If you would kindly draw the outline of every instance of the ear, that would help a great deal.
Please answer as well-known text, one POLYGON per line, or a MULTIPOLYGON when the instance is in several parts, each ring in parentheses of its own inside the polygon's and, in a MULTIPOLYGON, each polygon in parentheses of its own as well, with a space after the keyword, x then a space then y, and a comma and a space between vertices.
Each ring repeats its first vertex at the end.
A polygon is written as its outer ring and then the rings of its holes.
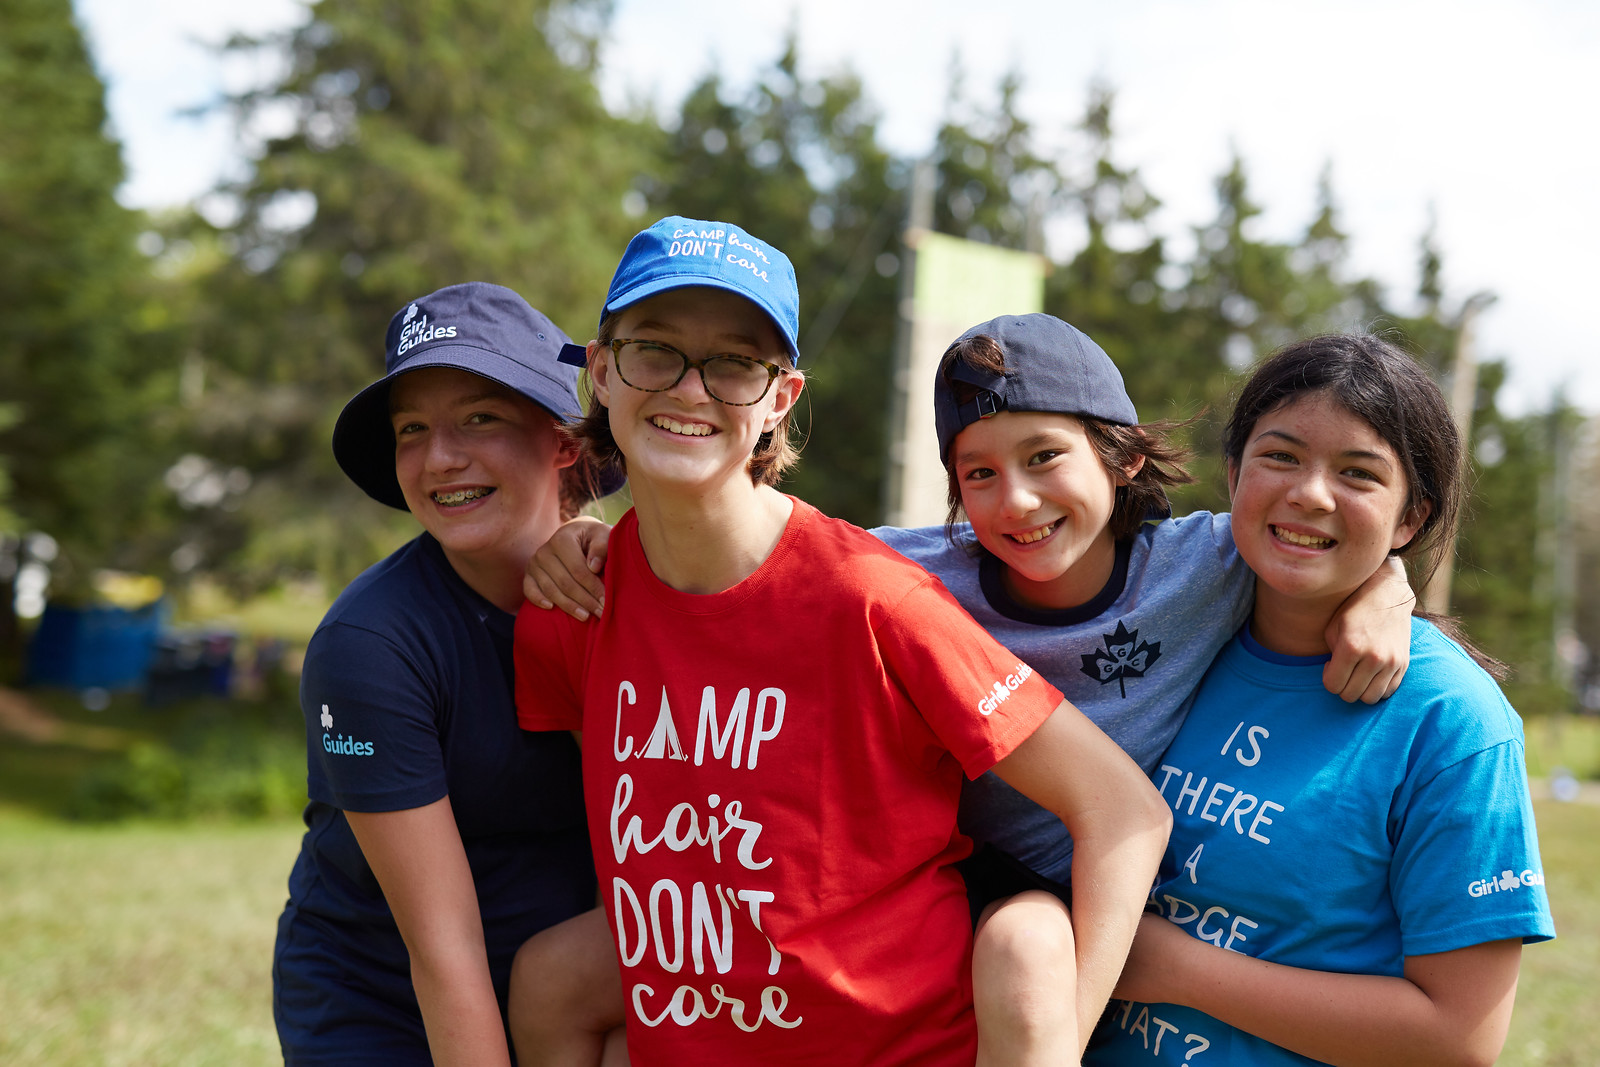
POLYGON ((1236 461, 1229 459, 1227 462, 1227 480, 1230 505, 1231 506, 1235 496, 1239 473, 1239 469, 1236 461))
POLYGON ((608 345, 592 339, 586 346, 586 361, 594 394, 601 404, 610 407, 610 381, 612 348, 608 345))
POLYGON ((804 375, 794 371, 785 371, 773 382, 774 405, 763 420, 763 432, 770 432, 776 428, 784 416, 793 408, 803 390, 804 384, 804 375))
POLYGON ((558 447, 552 463, 556 469, 563 469, 573 466, 578 460, 581 454, 581 445, 567 433, 557 428, 558 447))
POLYGON ((1403 515, 1391 541, 1391 552, 1397 551, 1409 544, 1432 513, 1432 501, 1425 500, 1411 508, 1403 515))
POLYGON ((1147 457, 1141 454, 1135 457, 1129 465, 1123 469, 1121 479, 1123 484, 1129 484, 1142 470, 1145 464, 1147 457))

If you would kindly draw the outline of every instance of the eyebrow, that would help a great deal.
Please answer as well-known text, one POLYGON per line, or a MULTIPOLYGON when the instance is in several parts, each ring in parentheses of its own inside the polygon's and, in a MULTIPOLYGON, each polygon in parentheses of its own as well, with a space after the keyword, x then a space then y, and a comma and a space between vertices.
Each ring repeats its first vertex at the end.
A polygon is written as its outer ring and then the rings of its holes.
MULTIPOLYGON (((742 333, 730 332, 717 335, 714 340, 714 344, 735 344, 765 350, 760 340, 742 333)), ((651 330, 667 334, 676 339, 681 337, 682 331, 670 324, 652 320, 644 320, 634 326, 633 330, 651 330)))
MULTIPOLYGON (((1337 453, 1341 458, 1354 459, 1383 464, 1387 466, 1392 465, 1393 461, 1390 457, 1378 452, 1362 449, 1352 449, 1337 453)), ((1267 437, 1279 439, 1302 448, 1309 447, 1305 441, 1289 433, 1279 430, 1265 430, 1252 441, 1257 444, 1267 437)))
MULTIPOLYGON (((1031 450, 1044 445, 1061 450, 1070 446, 1070 442, 1063 442, 1053 431, 1040 431, 1021 439, 1014 446, 1020 450, 1031 450)), ((971 449, 955 453, 952 463, 970 462, 982 456, 980 450, 971 449)))

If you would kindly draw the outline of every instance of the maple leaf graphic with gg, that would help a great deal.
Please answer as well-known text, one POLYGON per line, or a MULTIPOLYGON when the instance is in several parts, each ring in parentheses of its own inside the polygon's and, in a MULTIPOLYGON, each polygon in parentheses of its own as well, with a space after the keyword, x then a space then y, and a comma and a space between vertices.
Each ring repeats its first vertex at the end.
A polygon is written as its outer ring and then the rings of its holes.
POLYGON ((1082 672, 1104 685, 1117 680, 1122 698, 1127 696, 1126 679, 1130 677, 1139 678, 1160 658, 1160 642, 1140 642, 1138 630, 1128 630, 1120 620, 1113 634, 1102 634, 1106 646, 1082 657, 1082 672))

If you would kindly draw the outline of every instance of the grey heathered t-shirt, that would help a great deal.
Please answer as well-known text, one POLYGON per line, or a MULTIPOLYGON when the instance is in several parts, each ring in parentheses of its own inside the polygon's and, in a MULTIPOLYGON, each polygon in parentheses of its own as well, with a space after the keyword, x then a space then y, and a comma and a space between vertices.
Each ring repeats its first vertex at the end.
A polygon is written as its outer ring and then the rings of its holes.
MULTIPOLYGON (((1002 582, 1003 564, 977 546, 967 523, 956 526, 953 546, 941 527, 875 529, 870 532, 941 579, 957 599, 989 633, 1043 675, 1150 773, 1180 727, 1196 688, 1213 659, 1248 617, 1253 598, 1253 575, 1234 547, 1228 514, 1197 513, 1144 525, 1131 541, 1119 543, 1115 570, 1098 596, 1074 609, 1043 611, 1022 606, 1008 596, 1002 582)), ((991 772, 964 786, 959 818, 961 829, 979 845, 990 842, 1044 876, 1067 883, 1073 842, 1058 818, 1019 794, 991 772)))

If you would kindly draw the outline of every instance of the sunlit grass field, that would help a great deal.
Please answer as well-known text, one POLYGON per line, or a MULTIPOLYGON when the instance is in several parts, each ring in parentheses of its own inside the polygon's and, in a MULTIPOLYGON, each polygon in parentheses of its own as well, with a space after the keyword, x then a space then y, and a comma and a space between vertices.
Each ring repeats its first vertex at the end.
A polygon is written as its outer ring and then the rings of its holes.
POLYGON ((284 900, 287 874, 298 844, 299 828, 294 822, 79 826, 3 808, 0 812, 0 1065, 239 1065, 281 1063, 271 1017, 269 970, 275 920, 284 900))
MULTIPOLYGON (((0 812, 0 1063, 12 1067, 40 1065, 246 1065, 281 1063, 271 1022, 269 966, 274 927, 300 830, 293 822, 78 825, 4 807, 0 812)), ((1600 805, 1542 803, 1538 810, 1547 875, 1561 937, 1525 951, 1517 1008, 1502 1064, 1586 1067, 1596 1062, 1600 1025, 1595 991, 1600 988, 1600 805)))
MULTIPOLYGON (((292 701, 253 707, 207 704, 148 710, 121 696, 107 712, 88 713, 64 694, 37 697, 60 724, 56 736, 42 743, 0 732, 0 1067, 43 1065, 247 1065, 280 1063, 270 1010, 270 959, 274 930, 300 833, 299 822, 282 816, 254 821, 190 820, 85 822, 62 819, 60 812, 81 809, 81 788, 139 742, 187 742, 184 767, 192 771, 216 754, 287 738, 299 744, 300 719, 292 701), (220 733, 231 745, 197 743, 220 733)), ((1591 1066, 1600 1057, 1600 804, 1537 803, 1546 872, 1560 937, 1525 950, 1517 1007, 1502 1064, 1591 1066)), ((1600 777, 1600 720, 1529 720, 1529 769, 1538 778, 1563 765, 1590 781, 1600 777)))

